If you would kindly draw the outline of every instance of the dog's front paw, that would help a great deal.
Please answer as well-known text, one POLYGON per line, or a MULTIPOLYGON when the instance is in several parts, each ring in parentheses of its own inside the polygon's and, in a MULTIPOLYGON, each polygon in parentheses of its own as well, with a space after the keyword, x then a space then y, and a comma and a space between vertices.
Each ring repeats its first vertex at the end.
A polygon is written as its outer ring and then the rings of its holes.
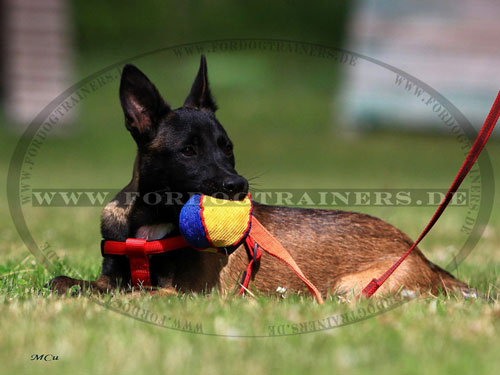
POLYGON ((65 294, 69 290, 71 290, 71 294, 78 294, 80 288, 80 284, 78 280, 65 276, 57 276, 48 282, 45 287, 59 294, 65 294))

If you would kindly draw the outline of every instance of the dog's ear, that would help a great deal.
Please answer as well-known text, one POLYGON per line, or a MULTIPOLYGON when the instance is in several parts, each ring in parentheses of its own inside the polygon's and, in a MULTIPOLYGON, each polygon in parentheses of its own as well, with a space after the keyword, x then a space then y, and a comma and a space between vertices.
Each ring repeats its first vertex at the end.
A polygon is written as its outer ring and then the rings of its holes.
POLYGON ((126 128, 130 131, 136 142, 140 143, 152 140, 155 136, 159 121, 169 113, 170 107, 165 102, 154 85, 150 81, 139 69, 132 65, 126 64, 122 73, 119 92, 121 104, 124 112, 126 128))
POLYGON ((207 72, 207 66, 206 59, 204 55, 202 55, 201 58, 199 70, 197 75, 192 86, 189 94, 184 103, 184 107, 199 109, 206 109, 214 112, 217 110, 217 106, 211 94, 208 81, 207 72))

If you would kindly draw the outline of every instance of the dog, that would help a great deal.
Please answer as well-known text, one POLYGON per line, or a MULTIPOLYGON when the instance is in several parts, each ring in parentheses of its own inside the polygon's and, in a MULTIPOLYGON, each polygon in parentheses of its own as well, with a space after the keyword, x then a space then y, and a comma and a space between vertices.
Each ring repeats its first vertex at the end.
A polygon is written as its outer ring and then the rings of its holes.
MULTIPOLYGON (((195 192, 207 195, 224 194, 232 199, 242 199, 248 192, 249 182, 236 171, 232 142, 215 115, 217 108, 209 87, 206 58, 202 56, 198 73, 182 107, 173 109, 167 104, 151 81, 134 65, 126 65, 122 72, 119 92, 127 129, 137 144, 137 152, 131 182, 102 210, 101 231, 103 239, 118 241, 134 238, 154 240, 179 234, 178 226, 180 210, 188 195, 195 192), (148 204, 144 198, 151 192, 170 192, 178 194, 179 200, 171 204, 148 204)), ((393 226, 375 217, 355 212, 270 206, 254 202, 254 216, 288 249, 303 272, 318 288, 323 296, 333 293, 341 295, 359 294, 364 286, 387 270, 412 244, 412 239, 393 226)), ((180 250, 149 256, 151 283, 155 290, 169 294, 197 292, 206 294, 215 288, 226 294, 237 286, 250 258, 244 245, 228 256, 222 254, 201 252, 188 247, 180 250)), ((428 260, 417 247, 379 290, 378 295, 397 292, 403 289, 414 293, 466 290, 467 285, 428 260)), ((75 285, 100 292, 108 292, 116 288, 131 289, 131 273, 128 258, 122 255, 104 255, 102 272, 96 281, 79 280, 60 275, 49 282, 51 289, 62 294, 75 285)), ((252 275, 253 287, 263 293, 274 294, 279 286, 290 292, 301 292, 305 287, 297 276, 275 258, 264 252, 252 275)))

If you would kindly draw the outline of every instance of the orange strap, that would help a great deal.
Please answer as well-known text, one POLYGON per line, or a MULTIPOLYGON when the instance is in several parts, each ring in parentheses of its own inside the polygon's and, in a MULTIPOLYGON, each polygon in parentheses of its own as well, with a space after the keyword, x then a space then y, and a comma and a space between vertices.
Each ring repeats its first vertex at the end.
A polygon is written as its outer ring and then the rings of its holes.
POLYGON ((320 305, 324 303, 324 302, 320 293, 313 283, 308 280, 290 254, 272 234, 254 217, 253 217, 250 235, 253 239, 264 251, 285 263, 289 268, 293 270, 298 277, 304 282, 310 291, 315 297, 320 305))

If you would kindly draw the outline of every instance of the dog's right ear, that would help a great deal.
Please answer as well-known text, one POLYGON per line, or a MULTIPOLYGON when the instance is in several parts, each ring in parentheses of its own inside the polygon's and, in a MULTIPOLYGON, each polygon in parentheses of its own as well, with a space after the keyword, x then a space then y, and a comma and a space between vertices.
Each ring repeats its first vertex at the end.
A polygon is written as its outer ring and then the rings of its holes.
POLYGON ((121 104, 125 115, 125 124, 137 143, 143 143, 152 140, 155 136, 159 121, 168 114, 171 109, 161 96, 156 88, 146 76, 139 69, 132 65, 126 64, 122 73, 119 92, 121 104))
POLYGON ((217 110, 217 106, 211 94, 208 81, 207 72, 207 66, 206 57, 202 54, 200 60, 200 65, 199 70, 191 88, 190 92, 184 103, 184 107, 199 109, 205 109, 214 112, 217 110))

